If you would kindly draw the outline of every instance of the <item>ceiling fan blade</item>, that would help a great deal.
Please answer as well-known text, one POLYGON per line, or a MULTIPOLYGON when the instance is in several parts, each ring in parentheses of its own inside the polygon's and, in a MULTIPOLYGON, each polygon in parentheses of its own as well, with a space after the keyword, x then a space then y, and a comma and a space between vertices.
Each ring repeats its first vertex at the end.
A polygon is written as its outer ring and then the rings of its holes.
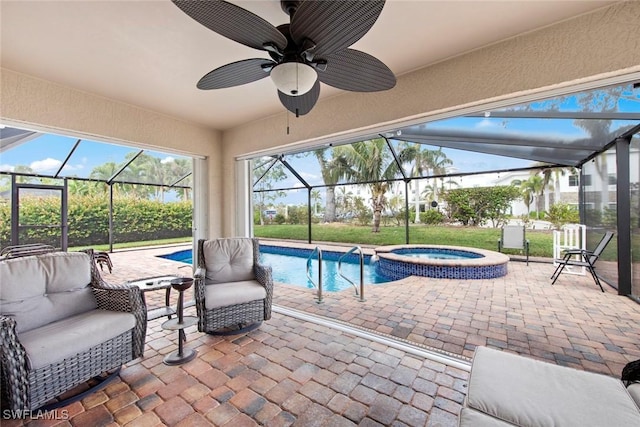
POLYGON ((293 40, 300 46, 304 43, 305 39, 311 40, 317 46, 310 53, 316 56, 325 56, 349 47, 367 33, 377 20, 385 4, 385 0, 369 0, 321 1, 308 0, 302 2, 292 18, 290 29, 293 40))
POLYGON ((255 58, 235 62, 220 67, 208 73, 199 80, 197 84, 198 88, 204 90, 227 88, 253 82, 269 76, 268 70, 276 64, 274 61, 262 58, 255 58))
POLYGON ((221 35, 244 45, 261 50, 265 50, 264 45, 270 43, 274 44, 283 51, 287 44, 286 38, 272 24, 249 11, 236 5, 220 0, 199 1, 189 0, 172 0, 174 4, 189 16, 211 30, 221 35))
POLYGON ((324 83, 337 88, 350 91, 361 92, 370 92, 386 90, 393 88, 396 83, 396 78, 392 71, 381 61, 369 54, 353 49, 346 49, 335 53, 326 57, 327 65, 325 71, 318 70, 318 79, 324 83))
POLYGON ((320 91, 320 82, 316 80, 316 82, 310 91, 305 94, 298 96, 290 96, 278 91, 278 95, 282 104, 286 107, 285 108, 298 116, 307 114, 313 109, 319 97, 320 91))

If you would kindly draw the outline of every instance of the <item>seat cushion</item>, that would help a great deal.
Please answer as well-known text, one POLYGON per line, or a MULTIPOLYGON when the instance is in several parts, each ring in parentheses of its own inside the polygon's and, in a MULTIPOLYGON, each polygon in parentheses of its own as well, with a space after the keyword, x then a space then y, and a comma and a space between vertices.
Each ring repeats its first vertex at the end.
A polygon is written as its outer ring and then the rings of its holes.
POLYGON ((4 260, 0 261, 0 274, 2 281, 0 288, 0 314, 13 317, 16 321, 16 330, 20 333, 84 312, 95 309, 97 305, 90 285, 91 279, 91 261, 87 253, 73 252, 56 252, 40 255, 4 260))
POLYGON ((97 309, 77 315, 19 334, 19 340, 26 350, 31 368, 36 369, 58 362, 113 338, 135 327, 137 321, 132 313, 101 310, 97 309))
POLYGON ((474 356, 467 397, 467 405, 471 408, 516 425, 525 427, 567 426, 598 427, 611 425, 631 427, 636 426, 640 427, 640 411, 620 380, 611 377, 555 365, 512 354, 483 347, 478 347, 474 356))
POLYGON ((253 268, 254 262, 253 239, 249 238, 229 238, 205 241, 203 245, 203 251, 206 267, 206 284, 214 284, 255 279, 253 268))
POLYGON ((511 427, 513 424, 508 423, 475 410, 467 407, 464 407, 460 412, 458 425, 461 427, 511 427))
POLYGON ((227 306, 245 303, 256 300, 261 300, 266 298, 266 290, 260 283, 254 280, 242 281, 209 285, 205 286, 205 305, 206 309, 212 309, 227 306))

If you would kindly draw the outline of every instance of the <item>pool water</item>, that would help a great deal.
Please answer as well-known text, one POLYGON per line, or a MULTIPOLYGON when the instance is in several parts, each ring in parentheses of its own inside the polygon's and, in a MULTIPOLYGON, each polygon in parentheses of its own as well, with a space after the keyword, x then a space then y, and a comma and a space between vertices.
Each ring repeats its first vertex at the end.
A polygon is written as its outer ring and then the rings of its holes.
MULTIPOLYGON (((272 266, 274 281, 310 288, 314 288, 306 275, 307 258, 309 251, 291 250, 302 254, 305 256, 297 256, 292 254, 278 253, 268 253, 273 247, 261 248, 260 263, 272 266)), ((322 267, 323 279, 323 291, 335 292, 347 289, 353 289, 353 286, 338 274, 338 259, 341 254, 330 252, 323 252, 323 263, 322 267)), ((391 280, 376 273, 375 268, 368 263, 369 259, 366 257, 364 267, 364 284, 377 284, 387 282, 391 280)), ((342 266, 342 272, 359 286, 359 263, 343 261, 342 266)), ((192 250, 185 250, 161 256, 160 257, 186 263, 193 264, 192 250)), ((318 273, 318 262, 314 259, 311 266, 310 274, 317 283, 318 273)))
POLYGON ((458 260, 479 258, 483 255, 474 252, 441 248, 405 248, 403 249, 397 249, 390 252, 407 257, 414 258, 428 259, 441 260, 445 260, 449 259, 454 260, 458 260))

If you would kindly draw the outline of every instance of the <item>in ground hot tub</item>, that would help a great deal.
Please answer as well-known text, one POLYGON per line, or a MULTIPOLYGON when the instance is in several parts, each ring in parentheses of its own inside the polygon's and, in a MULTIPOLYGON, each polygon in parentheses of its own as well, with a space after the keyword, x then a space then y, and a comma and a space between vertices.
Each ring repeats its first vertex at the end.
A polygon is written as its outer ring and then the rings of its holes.
POLYGON ((508 256, 497 252, 475 248, 452 246, 426 245, 396 245, 380 247, 375 249, 379 259, 376 265, 376 272, 393 280, 399 280, 413 275, 427 277, 453 279, 489 279, 503 276, 507 274, 508 256))

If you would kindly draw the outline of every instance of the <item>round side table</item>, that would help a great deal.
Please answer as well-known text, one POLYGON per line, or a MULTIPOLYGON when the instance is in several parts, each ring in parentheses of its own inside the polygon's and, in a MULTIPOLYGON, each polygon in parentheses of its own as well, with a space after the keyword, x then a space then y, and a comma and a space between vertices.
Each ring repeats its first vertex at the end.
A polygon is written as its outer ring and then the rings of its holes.
POLYGON ((184 306, 184 291, 191 287, 193 283, 193 278, 178 278, 171 280, 171 287, 179 292, 176 312, 177 318, 165 321, 161 326, 165 330, 178 330, 178 350, 166 355, 163 362, 168 365, 179 365, 190 361, 195 358, 197 352, 193 349, 185 349, 183 345, 186 340, 186 335, 183 329, 197 324, 198 319, 193 316, 183 316, 184 306))

